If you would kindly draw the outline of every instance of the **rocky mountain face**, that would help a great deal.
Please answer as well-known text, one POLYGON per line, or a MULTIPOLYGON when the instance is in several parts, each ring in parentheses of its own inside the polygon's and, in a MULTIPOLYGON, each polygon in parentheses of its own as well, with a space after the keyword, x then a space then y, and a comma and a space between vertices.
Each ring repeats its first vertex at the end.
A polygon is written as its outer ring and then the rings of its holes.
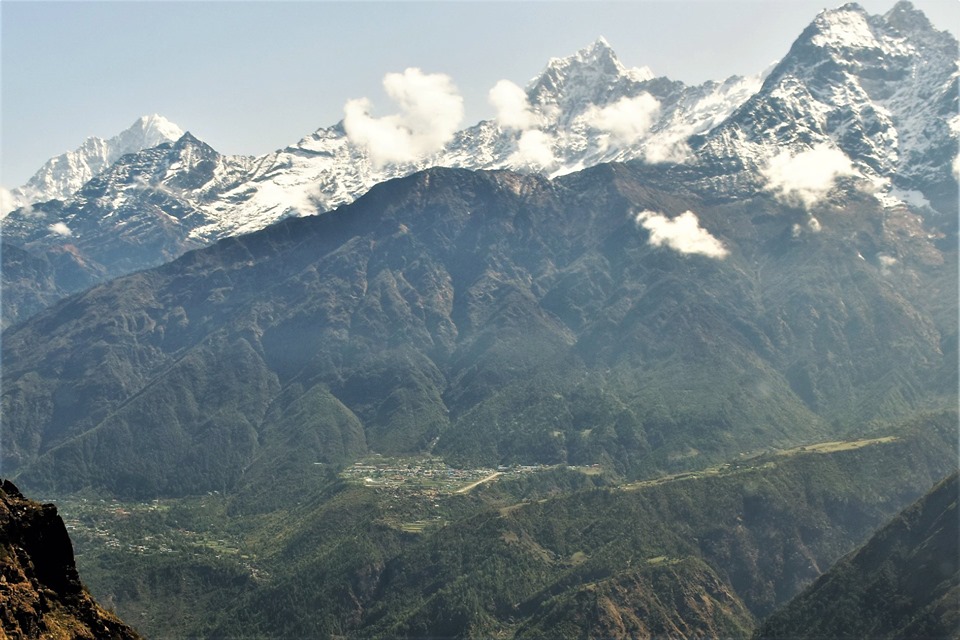
POLYGON ((925 204, 948 218, 955 218, 957 183, 951 166, 957 155, 958 104, 958 44, 948 32, 935 30, 926 17, 907 2, 899 2, 884 16, 871 16, 854 2, 820 14, 793 45, 786 57, 772 70, 759 91, 698 142, 697 154, 703 161, 723 167, 731 177, 748 183, 743 187, 751 191, 769 159, 786 149, 793 153, 823 145, 841 150, 853 164, 854 173, 870 181, 881 199, 892 204, 898 199, 925 204))
POLYGON ((230 175, 238 175, 250 164, 242 158, 225 157, 187 133, 174 142, 167 142, 139 152, 125 155, 85 184, 66 201, 52 200, 17 210, 2 221, 6 252, 14 254, 13 263, 4 256, 4 296, 10 303, 3 306, 3 325, 10 325, 39 309, 40 301, 52 301, 105 280, 168 261, 205 243, 191 236, 193 231, 206 225, 209 221, 200 204, 210 193, 229 186, 230 175), (25 260, 52 265, 52 281, 23 279, 16 271, 25 260), (192 191, 193 198, 183 198, 183 191, 192 191))
MULTIPOLYGON (((957 181, 950 168, 958 150, 957 43, 948 33, 938 31, 906 1, 883 16, 870 16, 854 4, 821 13, 764 81, 761 75, 692 87, 654 75, 647 69, 626 69, 603 39, 569 57, 554 60, 526 86, 522 111, 509 120, 486 121, 460 131, 439 151, 409 162, 378 163, 363 143, 349 136, 343 123, 318 130, 293 145, 258 158, 221 156, 191 136, 122 160, 90 181, 85 168, 69 179, 75 190, 59 202, 37 203, 11 213, 4 221, 5 240, 29 252, 70 251, 91 267, 89 277, 98 280, 161 264, 189 249, 262 228, 286 217, 315 214, 352 201, 379 182, 435 166, 475 169, 509 169, 555 176, 614 160, 689 167, 687 186, 715 198, 748 196, 777 186, 782 178, 773 175, 777 157, 832 150, 837 175, 854 182, 889 207, 909 206, 926 213, 931 225, 955 232, 957 181)), ((788 167, 779 174, 798 174, 807 170, 788 167)), ((63 291, 79 290, 60 283, 63 291)))
POLYGON ((367 451, 398 454, 430 451, 469 464, 609 464, 626 474, 647 475, 729 457, 745 450, 818 438, 870 418, 889 418, 954 398, 956 326, 956 249, 916 232, 923 220, 905 210, 890 210, 854 189, 818 212, 820 231, 795 232, 800 213, 768 196, 720 203, 656 185, 676 185, 683 176, 650 172, 641 165, 605 165, 551 181, 513 173, 436 169, 379 185, 355 203, 325 215, 288 221, 187 255, 163 267, 126 276, 71 298, 4 333, 3 466, 34 486, 69 490, 91 485, 134 496, 177 495, 230 487, 257 466, 290 456, 324 462, 347 461, 367 451))
POLYGON ((812 638, 835 637, 908 638, 954 638, 960 625, 960 522, 957 511, 959 482, 955 472, 878 532, 860 549, 841 560, 783 609, 771 616, 756 632, 755 638, 812 638))
POLYGON ((42 253, 68 247, 102 272, 107 278, 131 272, 153 263, 166 262, 203 243, 191 237, 191 231, 205 224, 207 217, 194 200, 203 199, 205 192, 231 186, 220 181, 225 174, 239 173, 247 164, 239 160, 224 157, 188 133, 173 141, 133 154, 128 154, 88 182, 67 201, 54 200, 33 206, 29 213, 18 210, 4 220, 4 238, 33 253, 42 253), (184 191, 193 191, 194 197, 189 199, 182 197, 184 191), (43 224, 56 219, 56 224, 43 224))
POLYGON ((132 640, 140 637, 135 631, 101 608, 88 594, 80 581, 75 564, 71 542, 63 522, 52 504, 42 505, 26 499, 10 481, 4 480, 0 488, 0 632, 6 638, 59 638, 132 640))
POLYGON ((720 638, 743 637, 753 626, 753 617, 734 590, 702 560, 686 559, 680 560, 663 557, 655 559, 646 566, 585 584, 542 606, 542 610, 518 631, 517 638, 544 638, 584 634, 588 637, 653 639, 662 637, 681 638, 712 637, 720 638))

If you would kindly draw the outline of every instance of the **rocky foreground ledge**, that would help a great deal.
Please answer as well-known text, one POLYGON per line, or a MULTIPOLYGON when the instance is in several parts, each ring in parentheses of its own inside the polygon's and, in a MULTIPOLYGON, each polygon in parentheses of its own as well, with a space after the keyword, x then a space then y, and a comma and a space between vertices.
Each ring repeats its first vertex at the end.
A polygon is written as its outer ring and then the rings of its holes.
POLYGON ((141 638, 135 631, 96 603, 81 583, 75 563, 72 545, 63 521, 52 504, 41 505, 24 497, 12 482, 4 479, 0 485, 0 640, 8 638, 78 638, 122 640, 141 638))

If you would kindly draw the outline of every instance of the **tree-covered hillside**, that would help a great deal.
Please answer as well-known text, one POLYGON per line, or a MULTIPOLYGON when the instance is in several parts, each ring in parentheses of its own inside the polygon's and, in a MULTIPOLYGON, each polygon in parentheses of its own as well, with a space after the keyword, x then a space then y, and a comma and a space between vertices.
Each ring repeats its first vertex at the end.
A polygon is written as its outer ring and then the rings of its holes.
POLYGON ((768 619, 756 632, 755 638, 875 638, 879 639, 938 638, 954 638, 960 631, 960 516, 957 511, 959 478, 955 472, 878 532, 862 547, 837 563, 811 586, 768 619))
POLYGON ((512 464, 598 464, 629 479, 703 467, 748 451, 842 436, 855 425, 951 404, 956 396, 956 251, 918 232, 924 221, 905 209, 883 209, 872 198, 852 190, 817 210, 819 232, 795 233, 806 214, 765 196, 719 202, 670 185, 682 172, 609 164, 553 181, 508 173, 436 169, 380 185, 354 204, 317 217, 293 220, 189 254, 163 267, 122 278, 68 299, 3 335, 3 463, 26 486, 59 491, 96 487, 122 496, 148 498, 230 490, 249 476, 269 476, 278 459, 340 464, 370 452, 392 455, 433 452, 460 466, 512 464), (711 251, 655 234, 652 219, 674 234, 692 219, 711 251))

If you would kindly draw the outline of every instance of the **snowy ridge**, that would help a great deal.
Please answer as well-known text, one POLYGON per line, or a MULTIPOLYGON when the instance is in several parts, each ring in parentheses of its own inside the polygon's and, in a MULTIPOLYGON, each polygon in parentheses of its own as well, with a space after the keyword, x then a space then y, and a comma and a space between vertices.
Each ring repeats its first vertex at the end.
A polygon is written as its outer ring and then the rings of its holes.
MULTIPOLYGON (((208 239, 257 230, 285 216, 311 214, 350 202, 377 183, 433 166, 485 169, 534 170, 557 176, 599 163, 648 157, 652 148, 681 147, 688 135, 704 132, 728 116, 762 85, 760 75, 691 87, 654 76, 648 69, 626 69, 603 38, 567 58, 551 60, 544 71, 527 85, 526 93, 531 109, 543 124, 538 128, 555 160, 550 166, 532 165, 516 155, 523 132, 501 127, 495 121, 484 121, 461 131, 441 151, 414 162, 376 167, 363 148, 352 143, 340 125, 320 129, 285 149, 258 158, 249 179, 204 208, 212 221, 193 232, 196 238, 208 239), (645 94, 657 100, 658 112, 648 134, 626 145, 610 144, 601 131, 591 126, 591 110, 645 94)), ((660 152, 655 161, 675 161, 681 159, 679 152, 660 152)))
MULTIPOLYGON (((415 162, 376 166, 362 147, 352 143, 341 125, 320 129, 288 147, 260 157, 218 158, 202 180, 187 160, 169 160, 162 176, 150 159, 132 166, 150 166, 149 174, 135 180, 111 175, 99 200, 112 216, 143 195, 142 184, 164 189, 167 197, 176 197, 198 222, 184 227, 192 245, 209 243, 224 237, 255 231, 287 216, 309 215, 350 202, 379 182, 432 166, 537 171, 557 176, 602 162, 644 158, 654 161, 680 161, 688 154, 684 141, 689 135, 705 131, 725 118, 760 86, 760 76, 692 87, 655 76, 649 69, 625 68, 604 38, 600 39, 569 57, 552 59, 540 75, 532 79, 525 90, 531 109, 542 124, 537 130, 552 159, 547 165, 531 163, 517 151, 524 132, 501 127, 495 121, 484 121, 457 133, 442 150, 415 162), (629 142, 611 141, 609 134, 593 126, 598 109, 646 95, 653 111, 649 130, 629 142), (175 172, 192 172, 189 188, 179 188, 175 172)), ((79 233, 81 228, 93 229, 96 225, 78 223, 79 210, 93 215, 90 200, 80 188, 126 153, 179 139, 180 129, 158 116, 140 119, 131 129, 108 141, 92 138, 79 150, 51 160, 28 184, 15 192, 22 206, 28 193, 37 194, 30 202, 64 198, 78 212, 59 222, 79 233)), ((5 226, 8 236, 23 241, 15 231, 25 227, 10 220, 5 226)), ((54 222, 45 218, 39 221, 45 233, 54 222)), ((50 242, 60 242, 60 234, 50 232, 50 242)), ((37 232, 27 234, 37 242, 37 232)))
POLYGON ((121 133, 109 139, 89 136, 77 150, 64 153, 47 161, 24 185, 11 190, 9 203, 0 210, 0 218, 14 208, 36 202, 67 198, 76 192, 88 181, 110 166, 124 155, 153 147, 164 142, 174 142, 183 135, 183 131, 176 125, 161 116, 155 115, 141 117, 121 133))

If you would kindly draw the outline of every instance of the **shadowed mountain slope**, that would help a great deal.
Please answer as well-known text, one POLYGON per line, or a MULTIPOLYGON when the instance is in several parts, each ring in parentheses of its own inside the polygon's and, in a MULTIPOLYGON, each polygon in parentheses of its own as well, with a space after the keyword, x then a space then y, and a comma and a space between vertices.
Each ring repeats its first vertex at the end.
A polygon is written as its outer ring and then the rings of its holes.
POLYGON ((840 561, 806 590, 764 622, 753 637, 758 638, 953 638, 960 632, 960 517, 957 510, 959 482, 956 471, 873 536, 863 547, 840 561))

